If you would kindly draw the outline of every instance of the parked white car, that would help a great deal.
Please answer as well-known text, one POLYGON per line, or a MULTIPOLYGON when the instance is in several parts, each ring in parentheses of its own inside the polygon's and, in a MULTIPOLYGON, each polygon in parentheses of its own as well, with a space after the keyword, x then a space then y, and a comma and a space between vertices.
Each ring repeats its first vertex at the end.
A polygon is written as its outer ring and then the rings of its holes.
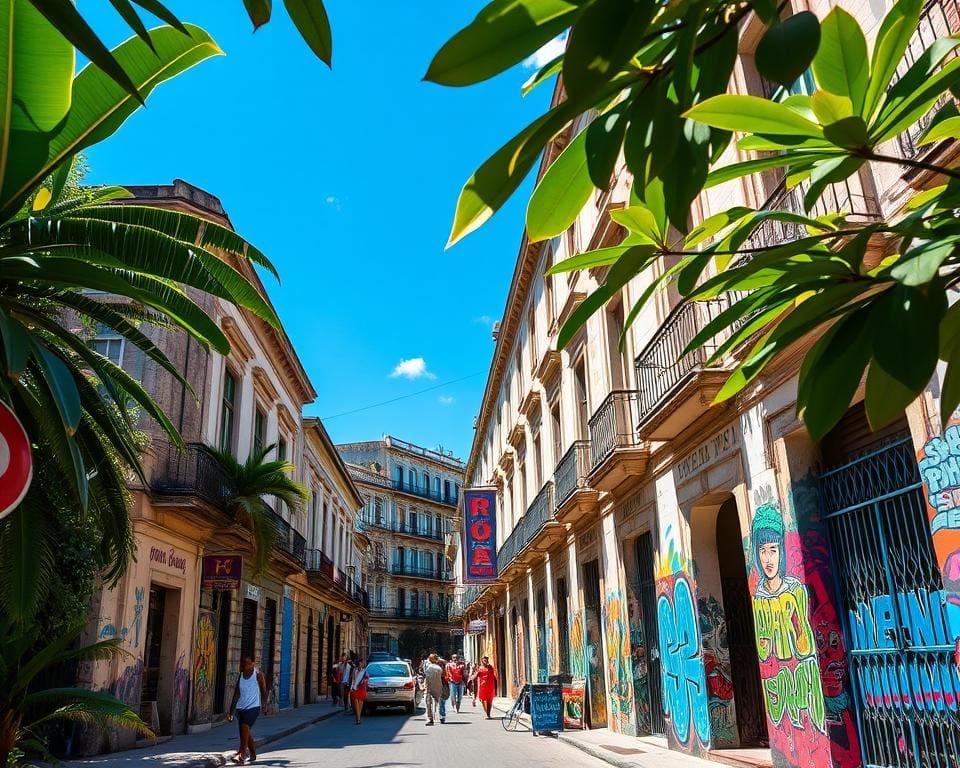
POLYGON ((415 707, 416 682, 411 665, 401 660, 372 662, 366 667, 369 677, 367 691, 366 707, 371 711, 379 706, 403 706, 408 714, 413 714, 415 707))

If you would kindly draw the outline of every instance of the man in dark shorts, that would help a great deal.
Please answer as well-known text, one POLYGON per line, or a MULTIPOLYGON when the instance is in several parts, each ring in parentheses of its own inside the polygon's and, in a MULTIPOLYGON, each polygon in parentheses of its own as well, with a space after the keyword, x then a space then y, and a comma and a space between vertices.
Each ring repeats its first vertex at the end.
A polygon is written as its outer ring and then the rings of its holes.
POLYGON ((246 656, 241 659, 240 670, 227 719, 232 722, 235 712, 239 727, 240 744, 237 754, 230 759, 240 766, 249 756, 249 762, 253 763, 257 757, 252 728, 262 710, 266 714, 268 710, 266 682, 262 673, 257 670, 251 657, 246 656))

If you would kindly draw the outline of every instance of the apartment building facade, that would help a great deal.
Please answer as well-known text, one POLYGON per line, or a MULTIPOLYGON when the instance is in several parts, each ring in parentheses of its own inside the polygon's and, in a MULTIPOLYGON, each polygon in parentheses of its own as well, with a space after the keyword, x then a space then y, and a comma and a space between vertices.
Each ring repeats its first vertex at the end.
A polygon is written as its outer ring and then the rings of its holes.
MULTIPOLYGON (((89 638, 121 638, 126 656, 83 667, 80 684, 113 692, 164 734, 206 729, 228 711, 241 656, 251 656, 267 678, 273 705, 282 708, 308 703, 328 693, 328 668, 338 653, 366 645, 366 566, 369 541, 355 523, 362 499, 319 419, 303 419, 302 409, 316 394, 286 334, 255 317, 209 296, 193 296, 229 338, 230 354, 204 349, 182 333, 143 328, 183 373, 193 392, 105 329, 97 329, 89 343, 133 374, 171 418, 186 443, 185 451, 173 446, 151 422, 143 425, 150 438, 144 457, 148 484, 134 487, 131 514, 138 555, 119 584, 94 596, 89 638), (278 533, 265 570, 255 571, 251 531, 229 510, 230 482, 210 448, 227 450, 243 462, 254 449, 273 445, 269 458, 281 457, 295 465, 294 478, 309 488, 309 501, 297 510, 271 500, 267 513, 278 533)), ((130 188, 133 204, 162 206, 202 216, 229 227, 231 223, 217 198, 178 179, 173 185, 130 188)), ((91 751, 131 744, 132 733, 114 732, 108 742, 84 745, 91 751)), ((225 259, 267 295, 251 265, 224 255, 225 259)))
POLYGON ((440 653, 449 653, 461 646, 459 625, 451 626, 448 617, 455 577, 450 558, 455 551, 458 526, 456 511, 463 482, 464 463, 445 452, 423 448, 388 435, 381 440, 338 445, 339 450, 364 498, 364 504, 360 519, 371 542, 371 574, 368 582, 370 599, 370 651, 387 652, 413 658, 435 646, 440 653))
MULTIPOLYGON (((689 341, 726 306, 727 298, 681 306, 672 291, 661 291, 633 323, 619 347, 625 316, 649 283, 638 276, 608 302, 562 351, 555 346, 560 326, 603 279, 599 270, 544 276, 548 267, 573 254, 620 242, 625 235, 606 215, 611 209, 629 205, 630 174, 620 166, 609 189, 596 194, 567 233, 541 244, 522 241, 466 470, 467 486, 497 489, 499 581, 462 589, 463 626, 480 628, 466 639, 468 656, 489 655, 500 672, 500 695, 514 695, 521 685, 558 676, 584 681, 587 725, 665 742, 673 749, 730 763, 752 748, 749 759, 778 766, 943 767, 960 763, 960 681, 953 653, 960 637, 956 531, 946 522, 956 504, 957 476, 948 472, 958 427, 938 421, 940 378, 891 426, 875 434, 867 427, 860 388, 855 403, 832 432, 816 444, 796 416, 797 372, 810 338, 783 355, 749 388, 723 406, 710 407, 740 348, 712 367, 702 351, 682 354, 689 341)), ((931 183, 923 174, 867 164, 858 176, 827 190, 824 210, 845 210, 864 219, 898 210, 908 193, 931 183)), ((802 211, 802 194, 772 176, 729 182, 706 191, 694 204, 693 225, 735 204, 802 211)), ((937 37, 960 30, 956 4, 930 1, 909 47, 914 58, 937 37)), ((731 91, 772 95, 751 63, 760 29, 745 23, 731 91)), ((768 221, 754 233, 751 245, 769 245, 798 237, 796 227, 768 221)), ((872 36, 887 6, 859 3, 846 6, 872 36)), ((911 158, 920 154, 916 126, 888 147, 911 158)), ((580 121, 548 146, 541 173, 586 122, 580 121)), ((941 144, 925 150, 949 160, 958 148, 941 144)), ((809 8, 822 17, 831 4, 811 3, 809 8)), ((748 159, 730 148, 728 161, 748 159)))

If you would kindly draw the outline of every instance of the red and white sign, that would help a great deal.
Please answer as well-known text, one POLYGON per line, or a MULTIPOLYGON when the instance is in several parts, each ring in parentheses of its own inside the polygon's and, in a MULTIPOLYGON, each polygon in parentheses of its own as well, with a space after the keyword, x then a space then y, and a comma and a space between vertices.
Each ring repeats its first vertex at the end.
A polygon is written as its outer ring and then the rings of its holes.
POLYGON ((32 455, 27 434, 14 413, 5 403, 0 402, 0 519, 10 513, 20 502, 28 490, 32 477, 32 455))

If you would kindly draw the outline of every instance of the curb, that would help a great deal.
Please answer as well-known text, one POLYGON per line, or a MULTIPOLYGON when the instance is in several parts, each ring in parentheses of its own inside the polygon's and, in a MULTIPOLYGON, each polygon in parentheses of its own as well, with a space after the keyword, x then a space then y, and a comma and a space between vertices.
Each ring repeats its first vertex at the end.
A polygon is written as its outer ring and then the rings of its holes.
POLYGON ((565 734, 561 732, 556 735, 559 742, 569 745, 593 757, 603 761, 618 768, 636 768, 636 764, 618 757, 607 750, 601 747, 565 734))
MULTIPOLYGON (((230 764, 230 757, 233 753, 233 749, 220 753, 214 753, 198 757, 190 758, 177 762, 165 762, 166 768, 216 768, 230 764)), ((265 735, 255 741, 257 748, 287 737, 313 725, 343 713, 343 709, 337 708, 334 710, 275 732, 265 735)))

